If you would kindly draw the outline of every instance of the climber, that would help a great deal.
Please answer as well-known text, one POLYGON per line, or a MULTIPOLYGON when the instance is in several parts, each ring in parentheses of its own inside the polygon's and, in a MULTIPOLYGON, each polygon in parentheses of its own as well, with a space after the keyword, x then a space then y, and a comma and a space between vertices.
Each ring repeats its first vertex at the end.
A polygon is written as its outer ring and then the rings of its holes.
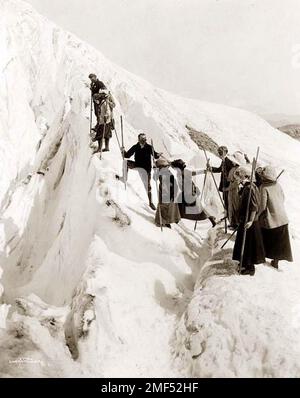
POLYGON ((98 142, 98 148, 93 153, 102 152, 103 137, 105 141, 105 147, 103 150, 103 152, 109 151, 109 141, 112 135, 113 123, 112 109, 115 107, 115 103, 111 95, 105 90, 100 90, 99 94, 94 94, 93 99, 97 106, 97 125, 93 129, 96 133, 95 140, 99 141, 98 142))
POLYGON ((151 209, 156 210, 156 208, 152 201, 151 182, 152 160, 152 155, 157 160, 161 154, 156 152, 153 147, 147 143, 147 139, 146 134, 142 133, 138 135, 138 143, 134 145, 127 151, 122 146, 121 150, 124 156, 124 158, 128 159, 134 155, 134 161, 127 160, 127 169, 137 169, 140 175, 147 193, 149 201, 149 205, 151 209))
MULTIPOLYGON (((92 73, 89 76, 90 81, 91 79, 90 91, 91 89, 91 95, 94 99, 94 95, 99 93, 100 90, 105 90, 107 89, 104 83, 98 79, 96 75, 92 73)), ((97 111, 97 105, 94 100, 94 111, 97 118, 98 109, 97 111)))
POLYGON ((256 171, 260 177, 261 183, 260 190, 261 194, 260 213, 259 219, 262 231, 263 240, 267 258, 272 259, 271 264, 274 268, 278 269, 278 264, 280 260, 293 261, 288 226, 289 223, 284 204, 284 193, 281 185, 277 182, 278 178, 276 171, 273 167, 267 166, 256 171))
POLYGON ((244 231, 246 231, 245 241, 243 255, 243 263, 239 265, 241 270, 241 275, 249 275, 253 276, 255 273, 255 264, 265 263, 265 251, 263 241, 262 233, 258 219, 259 214, 260 202, 261 200, 259 190, 254 182, 251 182, 250 175, 251 177, 251 169, 247 166, 240 166, 235 172, 235 178, 239 180, 243 187, 241 193, 239 216, 239 226, 238 226, 236 239, 233 251, 233 260, 241 261, 241 255, 243 247, 243 241, 244 231), (249 220, 246 220, 248 204, 249 203, 249 220), (248 202, 250 192, 251 190, 250 202, 248 202), (250 185, 251 184, 252 188, 250 191, 250 185))
POLYGON ((235 176, 235 171, 241 166, 246 166, 249 162, 247 156, 240 151, 236 151, 233 155, 228 155, 228 159, 232 162, 233 166, 229 172, 227 177, 228 187, 224 188, 224 191, 227 192, 228 206, 228 218, 230 223, 229 228, 233 230, 237 229, 239 221, 240 188, 239 178, 235 176))
POLYGON ((229 187, 229 185, 228 176, 230 171, 233 167, 234 165, 227 155, 228 155, 228 148, 225 146, 220 146, 218 149, 218 153, 220 157, 222 160, 221 165, 218 167, 212 167, 208 166, 208 167, 212 172, 213 173, 221 173, 221 177, 219 187, 219 191, 223 193, 223 198, 225 206, 225 209, 228 213, 228 191, 225 189, 229 187))
POLYGON ((216 224, 216 219, 207 212, 202 206, 198 199, 201 201, 199 189, 196 186, 192 179, 192 177, 197 175, 204 174, 206 170, 190 170, 186 168, 186 163, 181 159, 172 160, 170 169, 171 173, 173 168, 177 174, 178 185, 180 192, 177 197, 179 198, 178 202, 181 218, 190 220, 199 221, 209 219, 214 228, 216 224))
POLYGON ((178 223, 181 218, 178 203, 177 197, 180 192, 176 179, 174 175, 171 170, 170 162, 164 158, 161 157, 156 161, 156 165, 159 171, 155 178, 157 178, 159 182, 159 200, 158 207, 156 213, 155 219, 155 223, 157 226, 171 228, 171 223, 178 223))

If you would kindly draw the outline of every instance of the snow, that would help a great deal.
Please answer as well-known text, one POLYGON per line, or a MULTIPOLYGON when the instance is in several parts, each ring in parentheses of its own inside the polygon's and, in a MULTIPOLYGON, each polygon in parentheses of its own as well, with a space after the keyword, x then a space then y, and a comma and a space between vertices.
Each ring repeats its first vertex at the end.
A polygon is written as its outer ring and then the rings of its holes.
MULTIPOLYGON (((0 147, 2 170, 0 188, 0 266, 2 270, 0 292, 0 377, 112 377, 236 376, 257 377, 299 376, 299 348, 300 308, 298 259, 300 234, 297 210, 299 187, 300 143, 274 129, 259 117, 243 110, 181 98, 154 87, 110 62, 94 49, 40 16, 28 4, 15 0, 0 0, 1 89, 0 94, 0 147), (186 221, 162 233, 154 224, 154 213, 147 205, 146 193, 136 172, 130 170, 127 188, 113 176, 121 171, 121 157, 115 136, 111 141, 111 152, 103 154, 103 160, 91 155, 89 135, 89 94, 87 76, 93 70, 107 83, 117 102, 115 117, 120 134, 119 116, 123 114, 126 148, 135 142, 139 130, 147 131, 148 140, 153 139, 156 149, 172 159, 183 157, 193 168, 205 167, 205 158, 187 134, 186 125, 205 132, 220 144, 226 144, 231 151, 241 149, 252 158, 260 145, 260 163, 272 163, 279 171, 284 168, 285 172, 280 179, 286 194, 295 263, 282 265, 278 272, 265 265, 258 266, 255 278, 238 276, 230 259, 230 244, 224 252, 218 249, 225 238, 220 228, 209 230, 209 221, 198 223, 197 232, 193 231, 194 223, 186 221)), ((213 209, 220 215, 220 202, 210 179, 206 195, 213 209)), ((212 165, 220 161, 210 154, 212 165)), ((155 197, 155 183, 151 181, 155 197)))

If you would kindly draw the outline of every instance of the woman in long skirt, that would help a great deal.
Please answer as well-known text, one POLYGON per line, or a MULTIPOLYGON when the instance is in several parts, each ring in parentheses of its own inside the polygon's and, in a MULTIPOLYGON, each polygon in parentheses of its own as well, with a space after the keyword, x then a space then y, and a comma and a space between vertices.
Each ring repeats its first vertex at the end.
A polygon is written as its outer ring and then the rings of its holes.
POLYGON ((261 185, 260 224, 261 226, 266 255, 266 257, 272 259, 271 264, 274 268, 278 268, 278 264, 280 260, 293 261, 288 228, 288 219, 284 205, 284 194, 281 186, 277 181, 277 174, 275 169, 269 165, 260 170, 261 185))
POLYGON ((159 202, 156 213, 155 220, 156 225, 165 227, 170 228, 172 223, 178 223, 181 218, 179 209, 178 204, 175 200, 176 193, 178 192, 178 188, 174 177, 169 170, 170 163, 165 159, 161 158, 156 161, 156 165, 159 170, 158 178, 159 182, 159 202))
POLYGON ((257 186, 252 182, 248 219, 246 219, 247 207, 250 190, 250 180, 251 170, 247 167, 243 166, 238 168, 235 173, 237 178, 239 178, 243 186, 241 194, 239 216, 239 226, 233 252, 233 260, 236 260, 240 262, 241 274, 246 275, 255 275, 255 264, 265 263, 265 254, 262 235, 258 219, 259 206, 260 202, 260 195, 257 186), (242 264, 241 263, 241 255, 243 238, 245 229, 246 231, 246 236, 242 264))
POLYGON ((228 157, 234 165, 230 171, 228 177, 229 187, 227 188, 228 192, 228 218, 230 223, 229 228, 236 229, 239 223, 239 215, 240 195, 239 190, 240 192, 240 183, 239 179, 235 174, 236 170, 241 166, 246 166, 249 161, 248 156, 240 151, 236 151, 232 155, 228 155, 228 157))
POLYGON ((199 190, 193 181, 193 177, 201 174, 205 174, 205 170, 188 170, 186 167, 186 163, 181 159, 176 159, 171 163, 172 169, 176 171, 178 177, 179 183, 179 191, 180 199, 178 203, 181 218, 196 221, 202 221, 208 219, 211 223, 212 227, 215 227, 216 223, 215 217, 210 215, 206 210, 199 206, 197 200, 201 195, 199 190))

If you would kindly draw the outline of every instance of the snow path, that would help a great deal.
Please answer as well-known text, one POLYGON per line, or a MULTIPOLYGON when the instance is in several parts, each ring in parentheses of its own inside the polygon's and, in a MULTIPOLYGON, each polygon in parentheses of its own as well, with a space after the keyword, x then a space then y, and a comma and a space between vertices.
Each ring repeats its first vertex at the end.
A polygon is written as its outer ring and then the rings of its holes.
POLYGON ((256 273, 254 277, 248 276, 238 276, 236 269, 236 262, 231 260, 233 244, 232 240, 224 249, 220 249, 225 240, 225 234, 220 231, 217 241, 218 246, 213 255, 202 268, 195 289, 193 296, 186 312, 181 320, 181 324, 176 333, 176 345, 177 365, 190 376, 195 377, 299 377, 300 371, 300 343, 299 339, 300 325, 299 269, 296 265, 281 261, 279 271, 275 270, 267 263, 256 266, 256 273))

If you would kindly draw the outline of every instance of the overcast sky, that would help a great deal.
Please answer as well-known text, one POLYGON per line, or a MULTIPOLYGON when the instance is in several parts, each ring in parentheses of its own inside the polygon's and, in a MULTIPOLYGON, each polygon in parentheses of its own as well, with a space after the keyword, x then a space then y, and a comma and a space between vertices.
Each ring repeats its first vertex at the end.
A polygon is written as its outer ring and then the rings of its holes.
POLYGON ((181 95, 211 101, 242 107, 262 113, 272 114, 276 113, 296 115, 300 113, 300 65, 293 61, 293 50, 300 52, 300 0, 27 0, 40 12, 64 28, 73 32, 78 36, 93 45, 110 59, 128 70, 141 76, 158 86, 181 95))

